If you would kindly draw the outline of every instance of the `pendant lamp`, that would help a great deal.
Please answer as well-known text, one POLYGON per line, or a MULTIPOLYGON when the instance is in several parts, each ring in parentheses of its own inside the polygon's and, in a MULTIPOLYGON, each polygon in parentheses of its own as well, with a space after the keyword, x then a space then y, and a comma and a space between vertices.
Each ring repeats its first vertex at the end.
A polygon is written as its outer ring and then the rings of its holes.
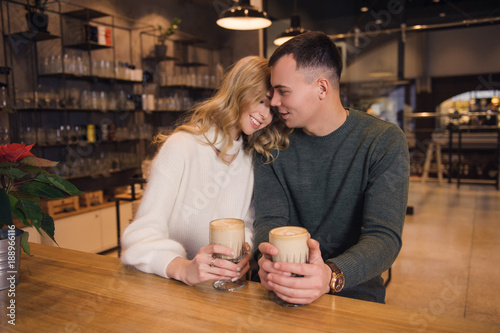
POLYGON ((299 15, 292 15, 291 18, 291 27, 287 29, 276 38, 273 43, 278 46, 284 43, 290 39, 299 35, 307 31, 301 27, 300 20, 300 19, 299 15))
POLYGON ((255 30, 269 27, 272 23, 266 12, 260 10, 250 5, 250 0, 239 0, 238 4, 223 11, 216 23, 223 28, 235 30, 255 30))

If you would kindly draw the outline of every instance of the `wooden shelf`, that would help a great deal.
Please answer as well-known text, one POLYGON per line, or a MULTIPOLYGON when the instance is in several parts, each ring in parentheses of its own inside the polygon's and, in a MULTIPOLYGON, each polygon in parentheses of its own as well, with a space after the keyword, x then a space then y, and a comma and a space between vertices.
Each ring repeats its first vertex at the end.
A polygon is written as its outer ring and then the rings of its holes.
POLYGON ((111 49, 114 47, 105 45, 94 43, 96 42, 85 42, 87 43, 82 43, 70 45, 65 45, 66 48, 69 48, 83 50, 92 50, 107 49, 111 49))
POLYGON ((47 32, 36 31, 32 31, 28 30, 29 31, 24 31, 10 34, 6 35, 7 38, 11 38, 20 40, 36 41, 40 41, 56 39, 60 38, 60 36, 53 35, 47 32))
POLYGON ((81 80, 95 82, 105 82, 114 83, 112 82, 121 83, 129 83, 131 84, 140 83, 143 81, 137 81, 121 79, 117 79, 112 77, 104 77, 87 75, 83 75, 68 73, 49 73, 47 74, 40 74, 39 77, 55 78, 62 79, 81 80))
POLYGON ((199 67, 208 66, 208 64, 197 62, 179 62, 174 64, 177 66, 182 67, 199 67))
POLYGON ((152 61, 156 62, 167 61, 179 61, 179 59, 174 57, 166 56, 161 57, 149 56, 151 57, 146 57, 142 59, 145 61, 152 61))
POLYGON ((109 16, 109 15, 102 12, 91 9, 87 9, 76 10, 63 13, 62 14, 62 15, 82 20, 90 20, 103 17, 109 16))
POLYGON ((173 89, 186 89, 204 91, 213 91, 214 89, 215 88, 207 87, 196 86, 180 85, 160 85, 160 88, 173 89))
POLYGON ((119 109, 107 110, 103 111, 99 109, 84 109, 80 108, 64 107, 57 107, 53 108, 47 107, 24 107, 22 108, 15 108, 16 111, 52 111, 63 112, 67 111, 74 112, 99 112, 103 113, 110 112, 143 112, 143 110, 127 110, 119 109))

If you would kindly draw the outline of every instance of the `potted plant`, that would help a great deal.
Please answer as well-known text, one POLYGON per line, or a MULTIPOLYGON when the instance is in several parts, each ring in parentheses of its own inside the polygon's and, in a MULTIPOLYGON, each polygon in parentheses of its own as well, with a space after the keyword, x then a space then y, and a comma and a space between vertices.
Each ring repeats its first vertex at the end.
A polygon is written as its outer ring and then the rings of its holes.
POLYGON ((32 31, 47 32, 48 20, 48 15, 44 13, 46 9, 47 1, 49 0, 28 0, 28 4, 25 7, 27 11, 26 18, 29 30, 32 31))
POLYGON ((166 28, 160 25, 158 25, 157 45, 156 43, 155 46, 155 56, 158 58, 165 57, 167 52, 167 45, 165 45, 165 43, 169 36, 173 35, 178 28, 179 24, 181 23, 181 19, 177 18, 174 18, 170 26, 166 28))
MULTIPOLYGON (((42 168, 47 167, 52 167, 59 163, 36 157, 30 151, 33 145, 28 145, 13 143, 0 146, 0 264, 0 275, 10 271, 18 271, 20 258, 20 248, 30 256, 30 248, 28 242, 28 232, 15 228, 13 216, 16 216, 24 226, 32 227, 41 235, 43 230, 55 243, 54 234, 55 230, 53 218, 47 214, 42 213, 40 206, 40 197, 54 199, 81 194, 79 190, 69 182, 58 176, 50 173, 42 168)), ((0 290, 4 288, 5 278, 0 283, 0 290)), ((16 274, 16 284, 19 278, 16 274)))

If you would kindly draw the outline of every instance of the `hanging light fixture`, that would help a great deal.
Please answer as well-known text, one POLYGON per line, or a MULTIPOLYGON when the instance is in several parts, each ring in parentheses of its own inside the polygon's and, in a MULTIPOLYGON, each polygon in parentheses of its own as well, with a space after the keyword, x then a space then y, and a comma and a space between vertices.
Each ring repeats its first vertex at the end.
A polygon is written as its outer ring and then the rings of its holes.
POLYGON ((293 38, 307 31, 301 27, 299 15, 292 15, 291 18, 291 27, 287 29, 282 33, 274 40, 274 44, 279 46, 280 45, 293 38))
POLYGON ((223 28, 235 30, 255 30, 269 27, 272 23, 265 11, 262 11, 250 5, 250 0, 239 0, 238 4, 223 11, 216 23, 223 28))
POLYGON ((495 90, 494 96, 491 99, 491 103, 495 105, 496 106, 498 106, 500 104, 500 100, 499 96, 498 91, 495 90))
POLYGON ((274 44, 278 46, 295 37, 307 31, 301 27, 300 18, 300 16, 296 13, 298 13, 297 8, 297 0, 294 0, 294 14, 291 15, 291 26, 282 33, 274 40, 274 44))

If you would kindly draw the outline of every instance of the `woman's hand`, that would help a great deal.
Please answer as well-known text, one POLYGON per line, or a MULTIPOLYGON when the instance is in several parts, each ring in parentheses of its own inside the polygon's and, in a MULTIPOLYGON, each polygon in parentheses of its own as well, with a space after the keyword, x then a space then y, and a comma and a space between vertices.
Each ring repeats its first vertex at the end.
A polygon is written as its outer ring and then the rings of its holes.
POLYGON ((219 245, 209 245, 201 248, 193 259, 189 260, 178 257, 171 261, 167 268, 167 275, 188 285, 194 285, 205 281, 225 279, 237 279, 244 275, 249 270, 250 246, 245 242, 245 247, 246 253, 243 259, 237 264, 231 262, 227 260, 213 257, 214 253, 230 256, 234 256, 233 250, 227 247, 219 245))

